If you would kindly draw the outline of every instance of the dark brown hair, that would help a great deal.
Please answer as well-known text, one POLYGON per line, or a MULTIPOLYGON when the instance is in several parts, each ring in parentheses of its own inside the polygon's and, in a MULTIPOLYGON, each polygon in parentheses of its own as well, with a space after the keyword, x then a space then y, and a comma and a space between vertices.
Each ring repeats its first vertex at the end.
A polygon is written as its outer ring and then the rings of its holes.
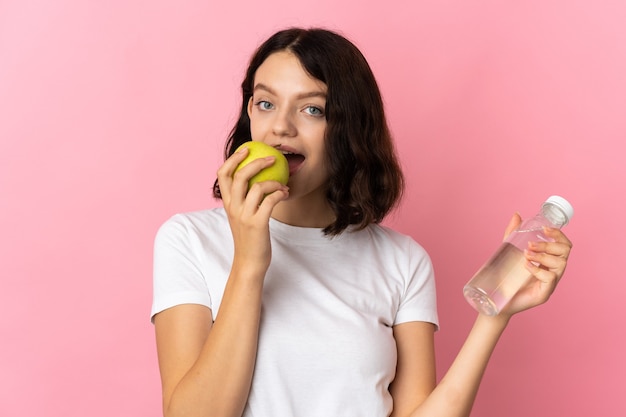
MULTIPOLYGON (((330 180, 328 186, 327 199, 337 219, 323 230, 326 235, 338 235, 350 225, 355 225, 361 229, 372 223, 380 223, 399 200, 403 192, 404 180, 395 152, 384 111, 382 98, 375 78, 365 58, 355 45, 339 34, 320 28, 305 29, 291 28, 276 33, 260 46, 252 57, 242 84, 242 102, 240 116, 230 134, 225 146, 225 158, 229 157, 239 145, 251 139, 250 120, 247 111, 248 103, 253 94, 254 77, 258 68, 271 54, 286 50, 294 54, 311 76, 327 85, 325 147, 330 180)), ((216 180, 213 189, 214 197, 220 198, 219 186, 216 180)))

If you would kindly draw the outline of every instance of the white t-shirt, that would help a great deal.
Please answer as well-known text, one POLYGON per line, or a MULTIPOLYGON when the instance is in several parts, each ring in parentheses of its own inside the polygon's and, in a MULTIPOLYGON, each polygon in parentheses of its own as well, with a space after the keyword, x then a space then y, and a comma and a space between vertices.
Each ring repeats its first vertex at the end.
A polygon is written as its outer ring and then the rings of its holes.
MULTIPOLYGON (((395 377, 396 347, 392 332, 392 325, 410 321, 431 322, 438 326, 434 277, 430 259, 424 249, 411 238, 379 225, 371 225, 360 231, 348 230, 336 237, 325 237, 320 229, 290 226, 270 219, 272 261, 265 277, 258 350, 251 390, 244 417, 335 417, 388 416, 392 409, 392 399, 387 388, 395 377)), ((214 319, 219 316, 220 305, 233 258, 232 237, 224 209, 209 210, 175 215, 160 228, 155 241, 153 315, 173 306, 192 303, 211 308, 214 319)))

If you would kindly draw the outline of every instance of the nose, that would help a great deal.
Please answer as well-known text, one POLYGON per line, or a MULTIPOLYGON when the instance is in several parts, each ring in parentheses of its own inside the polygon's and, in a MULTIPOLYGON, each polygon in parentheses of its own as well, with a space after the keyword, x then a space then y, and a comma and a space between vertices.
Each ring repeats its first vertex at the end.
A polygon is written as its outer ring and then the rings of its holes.
POLYGON ((274 135, 283 137, 286 136, 295 136, 297 130, 293 119, 293 115, 288 111, 284 110, 275 113, 275 118, 273 122, 272 131, 274 135))

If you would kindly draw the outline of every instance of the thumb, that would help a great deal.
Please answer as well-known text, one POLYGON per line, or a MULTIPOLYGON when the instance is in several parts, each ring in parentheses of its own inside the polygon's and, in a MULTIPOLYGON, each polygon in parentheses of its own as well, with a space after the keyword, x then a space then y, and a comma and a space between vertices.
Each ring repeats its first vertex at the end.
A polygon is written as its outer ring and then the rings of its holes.
POLYGON ((505 230, 503 239, 506 239, 510 234, 512 232, 517 229, 520 225, 522 221, 520 214, 516 212, 512 217, 507 226, 505 230))

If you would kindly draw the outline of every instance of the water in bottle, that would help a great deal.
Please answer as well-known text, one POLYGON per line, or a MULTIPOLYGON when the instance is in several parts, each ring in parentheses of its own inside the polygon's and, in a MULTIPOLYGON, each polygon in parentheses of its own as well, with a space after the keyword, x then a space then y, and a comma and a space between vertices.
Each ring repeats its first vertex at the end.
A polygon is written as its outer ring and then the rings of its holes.
POLYGON ((532 277, 531 273, 525 268, 526 260, 524 253, 529 241, 551 240, 543 232, 543 226, 560 228, 567 224, 573 215, 573 209, 570 203, 562 197, 556 196, 550 196, 543 204, 540 212, 535 216, 523 222, 518 229, 511 233, 500 247, 465 286, 463 292, 466 299, 476 310, 483 314, 492 316, 498 314, 511 299, 532 277))

